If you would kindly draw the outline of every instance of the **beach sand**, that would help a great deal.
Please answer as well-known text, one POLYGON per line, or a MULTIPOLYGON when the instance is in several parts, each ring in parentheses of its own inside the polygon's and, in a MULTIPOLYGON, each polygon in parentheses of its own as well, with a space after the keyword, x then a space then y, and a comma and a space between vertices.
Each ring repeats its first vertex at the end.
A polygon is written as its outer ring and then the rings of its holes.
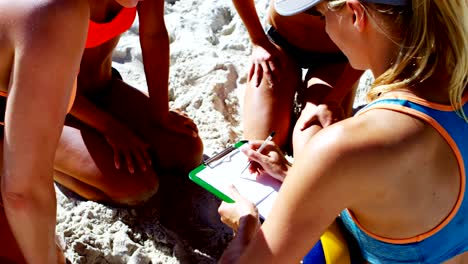
MULTIPOLYGON (((68 259, 73 263, 87 264, 100 263, 215 263, 232 236, 232 231, 221 223, 217 211, 220 201, 216 198, 190 181, 187 175, 168 175, 161 175, 160 189, 157 194, 143 206, 134 208, 119 208, 83 200, 61 187, 57 185, 57 234, 61 241, 68 259)), ((242 132, 242 122, 240 112, 250 58, 251 47, 246 30, 230 1, 202 0, 166 0, 165 19, 171 42, 169 95, 171 108, 178 108, 186 112, 197 125, 205 147, 205 154, 212 155, 240 139, 242 132)), ((136 21, 131 30, 123 35, 113 57, 113 66, 120 71, 125 81, 143 91, 147 90, 138 38, 138 21, 136 21)), ((268 4, 268 0, 257 0, 256 5, 262 21, 268 4)), ((361 95, 356 101, 357 105, 364 103, 361 95)), ((363 78, 363 88, 370 78, 363 78)))

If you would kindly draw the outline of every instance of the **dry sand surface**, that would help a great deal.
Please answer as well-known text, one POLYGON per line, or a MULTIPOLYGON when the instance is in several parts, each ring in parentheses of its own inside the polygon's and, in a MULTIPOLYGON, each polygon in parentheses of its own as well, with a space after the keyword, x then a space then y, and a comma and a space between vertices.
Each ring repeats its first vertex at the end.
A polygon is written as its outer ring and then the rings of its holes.
MULTIPOLYGON (((57 187, 58 214, 57 219, 57 233, 64 245, 66 256, 73 263, 214 263, 231 237, 231 231, 220 222, 217 212, 219 201, 213 196, 189 181, 187 175, 162 175, 159 193, 145 205, 137 208, 119 208, 82 200, 63 188, 57 187)), ((205 154, 211 155, 241 138, 240 108, 242 104, 242 96, 247 77, 247 67, 250 63, 250 43, 245 29, 230 1, 202 0, 166 0, 165 20, 169 32, 171 45, 170 92, 170 106, 186 112, 197 124, 205 146, 205 154)), ((119 69, 125 81, 146 92, 146 85, 138 39, 138 22, 136 21, 131 30, 123 35, 114 56, 114 67, 119 69)), ((267 0, 257 0, 256 4, 262 20, 267 6, 267 0)), ((363 102, 361 97, 357 101, 358 105, 363 102)))

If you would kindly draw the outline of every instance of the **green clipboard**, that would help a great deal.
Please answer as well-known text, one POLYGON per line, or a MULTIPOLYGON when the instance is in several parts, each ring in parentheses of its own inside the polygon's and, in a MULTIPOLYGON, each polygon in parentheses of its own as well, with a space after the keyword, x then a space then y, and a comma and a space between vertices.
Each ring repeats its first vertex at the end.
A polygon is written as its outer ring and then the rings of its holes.
POLYGON ((248 162, 248 158, 238 149, 249 141, 242 140, 225 149, 211 158, 206 160, 200 165, 189 173, 189 178, 194 182, 214 195, 223 201, 230 203, 236 202, 227 193, 227 186, 232 184, 236 187, 240 194, 252 202, 257 206, 262 217, 266 217, 270 210, 274 200, 281 185, 281 183, 269 176, 257 176, 253 175, 247 170, 243 170, 248 162))
POLYGON ((241 146, 249 142, 246 140, 241 140, 212 157, 206 160, 200 165, 189 173, 189 178, 196 183, 216 196, 220 199, 226 202, 230 203, 234 203, 235 201, 227 195, 218 189, 208 182, 198 176, 199 173, 208 168, 209 169, 220 164, 215 164, 225 157, 234 150, 238 150, 241 146))

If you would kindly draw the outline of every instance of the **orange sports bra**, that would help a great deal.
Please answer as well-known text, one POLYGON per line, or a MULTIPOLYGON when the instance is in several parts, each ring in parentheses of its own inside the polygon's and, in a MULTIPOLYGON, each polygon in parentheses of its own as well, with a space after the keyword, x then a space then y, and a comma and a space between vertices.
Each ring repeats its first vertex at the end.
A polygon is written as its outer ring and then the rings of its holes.
POLYGON ((131 27, 135 19, 137 11, 136 7, 131 8, 122 8, 120 12, 109 22, 105 23, 97 23, 90 20, 89 23, 87 40, 86 41, 86 48, 91 48, 96 47, 112 39, 126 31, 131 27))

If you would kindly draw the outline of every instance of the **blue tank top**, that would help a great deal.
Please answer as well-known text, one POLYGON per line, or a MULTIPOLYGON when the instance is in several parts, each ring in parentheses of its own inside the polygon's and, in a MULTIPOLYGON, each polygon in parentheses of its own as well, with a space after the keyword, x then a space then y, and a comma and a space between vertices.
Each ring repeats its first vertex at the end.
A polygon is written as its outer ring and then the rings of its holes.
MULTIPOLYGON (((440 263, 450 259, 468 250, 468 204, 465 187, 466 177, 465 169, 468 165, 468 123, 464 120, 449 106, 429 102, 417 97, 403 93, 392 93, 391 97, 380 99, 370 104, 357 113, 357 115, 372 109, 388 109, 414 116, 428 122, 441 134, 451 147, 457 158, 461 174, 460 189, 458 200, 451 213, 434 229, 412 238, 404 239, 391 239, 380 237, 364 229, 349 210, 344 210, 341 214, 341 218, 346 229, 357 242, 361 251, 362 257, 367 261, 371 263, 440 263)), ((463 99, 463 111, 468 115, 468 94, 463 99)))

